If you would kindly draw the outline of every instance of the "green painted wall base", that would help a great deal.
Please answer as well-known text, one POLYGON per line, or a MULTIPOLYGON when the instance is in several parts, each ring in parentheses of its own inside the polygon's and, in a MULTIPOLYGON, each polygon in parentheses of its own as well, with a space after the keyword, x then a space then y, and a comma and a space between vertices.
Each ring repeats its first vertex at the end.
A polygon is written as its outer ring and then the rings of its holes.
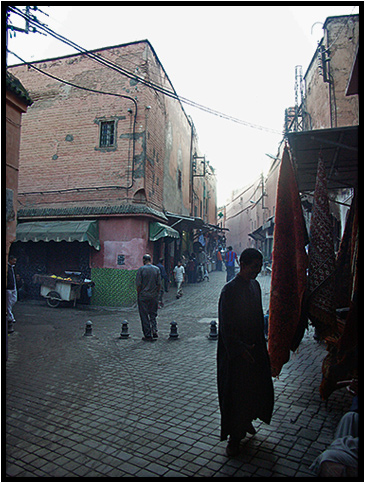
POLYGON ((137 302, 137 294, 135 284, 137 270, 125 270, 106 268, 91 268, 91 280, 96 283, 94 288, 93 286, 93 294, 91 298, 91 305, 115 307, 127 307, 131 306, 137 302))

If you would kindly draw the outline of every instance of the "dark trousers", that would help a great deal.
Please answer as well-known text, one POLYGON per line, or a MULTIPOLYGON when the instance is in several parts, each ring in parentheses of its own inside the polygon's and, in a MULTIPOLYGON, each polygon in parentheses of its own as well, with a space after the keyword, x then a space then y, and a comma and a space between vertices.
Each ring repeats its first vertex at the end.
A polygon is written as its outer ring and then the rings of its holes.
POLYGON ((235 266, 226 266, 227 274, 226 279, 226 283, 235 277, 235 266))
POLYGON ((141 318, 142 330, 145 337, 149 338, 155 333, 157 333, 157 322, 156 320, 158 308, 158 298, 138 298, 138 305, 140 317, 141 318))

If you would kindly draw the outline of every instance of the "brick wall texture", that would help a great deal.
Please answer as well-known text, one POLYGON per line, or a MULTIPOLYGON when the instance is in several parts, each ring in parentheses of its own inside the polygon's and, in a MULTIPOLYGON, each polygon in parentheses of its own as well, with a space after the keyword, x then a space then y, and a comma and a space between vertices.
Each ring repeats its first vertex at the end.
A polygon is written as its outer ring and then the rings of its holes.
POLYGON ((319 67, 318 55, 314 56, 304 78, 306 91, 305 108, 306 113, 305 130, 359 125, 359 103, 358 96, 346 96, 346 90, 352 68, 359 39, 359 21, 358 16, 347 16, 343 17, 331 17, 325 22, 324 36, 322 44, 327 51, 326 56, 331 80, 331 84, 324 82, 324 78, 319 67))
MULTIPOLYGON (((95 61, 84 54, 37 62, 33 64, 52 78, 24 65, 11 67, 11 72, 19 78, 35 102, 24 117, 20 157, 19 196, 23 206, 66 206, 103 204, 106 200, 111 204, 129 200, 139 200, 163 210, 190 215, 190 170, 191 126, 180 102, 95 61), (116 148, 103 149, 99 147, 100 121, 116 121, 116 148), (72 85, 93 90, 117 95, 108 95, 76 88, 72 85), (56 78, 64 80, 74 85, 62 84, 56 78)), ((97 56, 172 92, 173 88, 163 68, 149 43, 144 41, 92 52, 97 56)))

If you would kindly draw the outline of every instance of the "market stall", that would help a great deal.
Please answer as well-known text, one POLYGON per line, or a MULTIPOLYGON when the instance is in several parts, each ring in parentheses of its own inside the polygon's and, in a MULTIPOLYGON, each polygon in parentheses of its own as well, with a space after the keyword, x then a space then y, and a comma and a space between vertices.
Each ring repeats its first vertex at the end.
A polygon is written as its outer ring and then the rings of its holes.
POLYGON ((58 307, 61 301, 73 301, 73 306, 75 306, 77 299, 79 299, 81 295, 81 290, 84 286, 89 289, 95 285, 91 280, 81 280, 78 274, 65 272, 65 277, 53 275, 45 275, 35 274, 32 282, 40 284, 40 295, 44 297, 48 305, 53 308, 58 307))

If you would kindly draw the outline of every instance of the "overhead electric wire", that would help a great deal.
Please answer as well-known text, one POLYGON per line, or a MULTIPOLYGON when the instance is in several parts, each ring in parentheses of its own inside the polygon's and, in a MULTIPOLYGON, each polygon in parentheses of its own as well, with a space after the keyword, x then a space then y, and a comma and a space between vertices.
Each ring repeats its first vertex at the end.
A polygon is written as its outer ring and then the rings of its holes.
MULTIPOLYGON (((24 64, 29 66, 35 70, 55 80, 78 89, 105 95, 115 96, 117 97, 124 98, 133 102, 135 107, 134 119, 133 124, 133 139, 134 141, 137 115, 137 109, 138 109, 136 100, 129 96, 121 94, 102 91, 77 85, 71 82, 63 80, 36 67, 31 63, 26 62, 19 56, 12 51, 8 50, 8 52, 16 57, 24 63, 24 64)), ((74 188, 59 190, 50 190, 46 191, 47 193, 54 192, 65 192, 86 190, 97 189, 129 189, 133 186, 134 182, 133 174, 134 168, 135 146, 133 142, 132 165, 132 181, 130 185, 126 186, 110 186, 94 188, 74 188)), ((19 193, 24 195, 27 194, 32 194, 45 193, 43 192, 30 192, 28 193, 19 193)), ((129 159, 128 161, 128 167, 129 165, 129 159)))
POLYGON ((9 10, 43 30, 48 34, 89 57, 97 62, 122 74, 129 78, 133 79, 162 94, 208 113, 224 119, 256 129, 274 133, 275 134, 282 134, 281 131, 276 130, 242 120, 207 107, 178 95, 172 86, 173 91, 168 90, 161 86, 150 81, 147 81, 141 77, 124 69, 120 66, 102 57, 91 52, 76 44, 70 40, 55 32, 37 20, 24 14, 23 12, 15 7, 9 7, 9 10))
POLYGON ((90 88, 78 85, 60 78, 42 70, 35 66, 33 62, 28 62, 23 59, 18 55, 12 51, 8 49, 8 52, 18 58, 24 64, 29 66, 35 70, 51 78, 60 82, 82 90, 88 91, 100 94, 113 96, 125 98, 131 100, 136 106, 136 101, 130 96, 123 95, 121 94, 108 92, 90 88))

